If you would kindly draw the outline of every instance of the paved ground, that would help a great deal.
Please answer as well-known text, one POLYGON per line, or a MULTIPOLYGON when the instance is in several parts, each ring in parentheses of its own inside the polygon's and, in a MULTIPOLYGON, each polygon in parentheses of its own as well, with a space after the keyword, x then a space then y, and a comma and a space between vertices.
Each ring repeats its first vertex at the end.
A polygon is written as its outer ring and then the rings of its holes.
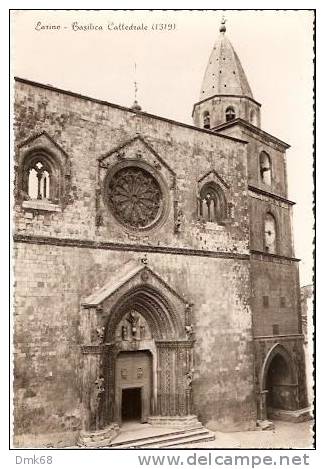
POLYGON ((293 423, 281 421, 275 421, 275 429, 270 431, 257 431, 235 432, 227 433, 215 432, 217 438, 213 441, 186 446, 188 448, 275 448, 287 448, 304 449, 313 447, 313 421, 298 423, 293 423))

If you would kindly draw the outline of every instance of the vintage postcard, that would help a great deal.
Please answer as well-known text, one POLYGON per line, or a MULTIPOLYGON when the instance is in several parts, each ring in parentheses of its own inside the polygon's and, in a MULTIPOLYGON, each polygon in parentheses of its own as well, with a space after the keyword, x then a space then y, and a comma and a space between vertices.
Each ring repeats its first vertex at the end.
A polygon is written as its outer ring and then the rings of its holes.
MULTIPOLYGON (((13 314, 13 386, 12 447, 18 449, 131 449, 309 449, 314 447, 313 366, 313 160, 314 48, 315 12, 311 10, 12 10, 10 14, 12 91, 14 140, 11 163, 14 176, 12 194, 14 299, 13 314)), ((150 460, 137 463, 150 466, 150 460)))

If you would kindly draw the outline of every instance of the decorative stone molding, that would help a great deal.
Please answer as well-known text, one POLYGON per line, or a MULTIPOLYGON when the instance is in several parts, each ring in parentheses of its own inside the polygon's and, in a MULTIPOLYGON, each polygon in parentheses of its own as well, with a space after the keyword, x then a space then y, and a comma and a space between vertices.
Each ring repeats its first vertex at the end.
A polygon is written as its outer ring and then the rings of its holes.
POLYGON ((218 173, 215 169, 212 169, 205 174, 198 180, 198 184, 199 188, 202 188, 205 183, 209 182, 213 182, 221 184, 221 186, 225 189, 229 189, 229 185, 218 173))
POLYGON ((96 206, 96 223, 98 227, 112 221, 127 231, 139 235, 162 225, 168 218, 171 206, 169 187, 176 187, 176 174, 144 138, 138 135, 98 158, 98 184, 100 188, 96 206), (122 196, 124 203, 119 203, 122 196))
POLYGON ((141 135, 137 134, 135 137, 125 142, 97 159, 102 163, 106 162, 111 159, 115 156, 120 159, 124 158, 127 151, 132 147, 136 147, 134 154, 134 156, 141 160, 143 153, 150 153, 153 157, 152 163, 156 166, 159 164, 161 169, 162 166, 166 168, 174 178, 176 178, 176 174, 166 162, 159 155, 154 149, 141 135))
POLYGON ((192 339, 192 338, 194 334, 194 328, 193 324, 189 324, 191 325, 185 325, 185 331, 188 338, 188 339, 192 339))
POLYGON ((40 210, 53 212, 60 211, 68 202, 71 172, 70 160, 67 154, 61 147, 46 131, 42 131, 17 144, 15 155, 15 191, 17 202, 26 202, 21 206, 26 209, 40 210), (28 193, 29 177, 29 170, 39 165, 43 165, 43 169, 50 174, 50 187, 46 190, 50 191, 43 200, 39 189, 38 199, 31 199, 28 193))
POLYGON ((147 254, 146 252, 142 258, 141 258, 140 262, 145 265, 149 264, 148 263, 147 254))
POLYGON ((194 341, 192 340, 173 340, 168 341, 162 340, 156 340, 156 343, 158 347, 163 348, 183 348, 187 349, 187 348, 191 349, 193 346, 194 341))
POLYGON ((98 339, 99 343, 101 344, 103 342, 105 331, 105 327, 98 327, 100 328, 96 328, 96 332, 98 339))
POLYGON ((96 390, 96 395, 97 399, 103 394, 105 390, 104 381, 105 381, 103 377, 101 376, 97 378, 95 382, 96 390))
POLYGON ((62 210, 60 206, 52 203, 46 200, 24 200, 22 203, 22 207, 29 210, 34 211, 57 212, 61 212, 62 210))
POLYGON ((175 234, 180 233, 182 230, 184 219, 184 217, 183 212, 179 206, 179 203, 176 199, 174 202, 174 230, 175 234))
POLYGON ((228 183, 218 174, 216 170, 212 169, 200 178, 197 182, 197 213, 198 221, 204 225, 213 224, 221 226, 231 223, 234 216, 232 203, 229 199, 229 191, 230 187, 228 183))
POLYGON ((194 378, 194 369, 190 369, 192 370, 187 371, 185 375, 186 382, 186 386, 187 388, 191 388, 192 387, 192 383, 194 378))
MULTIPOLYGON (((243 260, 250 261, 250 255, 245 253, 227 252, 219 252, 199 249, 177 248, 161 246, 156 245, 156 246, 140 244, 125 244, 113 242, 101 242, 89 240, 84 240, 78 239, 46 237, 30 235, 16 234, 14 236, 14 241, 18 242, 41 245, 49 245, 62 246, 79 247, 95 249, 102 249, 116 251, 139 252, 161 253, 181 255, 216 258, 243 260)), ((301 260, 294 258, 287 258, 270 254, 268 254, 264 257, 275 257, 281 259, 285 259, 289 261, 297 262, 301 260)), ((252 251, 252 253, 257 253, 263 255, 263 252, 252 251)))

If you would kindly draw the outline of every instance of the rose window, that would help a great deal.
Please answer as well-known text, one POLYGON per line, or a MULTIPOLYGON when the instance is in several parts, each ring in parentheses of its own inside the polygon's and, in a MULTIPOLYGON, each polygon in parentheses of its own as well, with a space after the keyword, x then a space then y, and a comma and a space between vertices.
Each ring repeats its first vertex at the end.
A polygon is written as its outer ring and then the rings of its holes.
POLYGON ((157 181, 149 172, 137 167, 128 167, 119 170, 110 181, 108 187, 108 198, 112 211, 117 219, 122 223, 133 228, 139 229, 148 227, 154 223, 159 217, 162 211, 162 194, 161 189, 157 181))

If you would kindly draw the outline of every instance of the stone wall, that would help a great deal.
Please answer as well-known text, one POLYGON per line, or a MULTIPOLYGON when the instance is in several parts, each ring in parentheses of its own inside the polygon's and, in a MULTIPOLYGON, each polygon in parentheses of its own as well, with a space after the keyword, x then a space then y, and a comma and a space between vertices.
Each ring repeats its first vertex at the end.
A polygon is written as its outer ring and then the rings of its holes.
POLYGON ((202 128, 204 124, 203 120, 204 112, 209 112, 210 118, 210 127, 213 128, 226 122, 226 111, 229 106, 233 107, 236 118, 240 118, 260 127, 260 107, 257 102, 249 98, 229 95, 230 96, 217 96, 212 99, 208 99, 195 105, 193 112, 193 117, 195 125, 202 128))
POLYGON ((268 256, 262 256, 255 255, 251 261, 251 271, 252 293, 251 306, 254 313, 253 321, 254 325, 254 336, 262 336, 297 334, 301 334, 301 323, 298 273, 297 263, 285 260, 275 259, 268 256), (279 333, 274 333, 273 329, 273 325, 278 325, 279 329, 279 333))
MULTIPOLYGON (((64 432, 68 433, 80 427, 80 356, 78 330, 80 318, 80 304, 83 298, 104 284, 111 272, 132 258, 139 259, 139 253, 115 252, 109 250, 17 243, 16 265, 15 402, 15 434, 64 432)), ((248 304, 249 292, 249 261, 240 261, 153 253, 148 255, 148 263, 162 278, 194 303, 193 309, 195 332, 195 372, 193 384, 194 406, 199 418, 212 428, 253 428, 255 424, 255 404, 253 370, 253 350, 250 308, 248 304)))
MULTIPOLYGON (((135 113, 126 109, 107 105, 24 83, 16 82, 16 105, 15 138, 19 153, 25 141, 45 131, 68 156, 71 165, 70 192, 67 197, 68 201, 62 212, 41 212, 23 207, 21 202, 17 201, 15 225, 17 234, 45 236, 136 244, 145 244, 153 246, 181 247, 205 250, 248 253, 248 209, 247 205, 246 152, 245 145, 232 139, 149 116, 135 113), (104 192, 101 178, 98 174, 100 158, 139 135, 162 160, 160 173, 165 180, 164 163, 176 174, 176 189, 170 189, 170 209, 163 229, 144 234, 131 233, 123 230, 103 205, 104 192), (214 168, 229 187, 227 198, 233 209, 231 216, 232 222, 224 226, 208 226, 198 221, 197 212, 197 181, 214 168), (182 212, 182 226, 178 235, 174 234, 175 201, 182 212), (96 212, 97 196, 104 216, 104 226, 96 226, 96 212)), ((153 165, 151 152, 140 143, 135 143, 126 158, 133 158, 136 151, 140 150, 145 161, 153 165)), ((109 160, 111 167, 118 161, 115 154, 109 160)))
POLYGON ((252 321, 249 303, 250 292, 249 235, 246 148, 241 142, 159 118, 44 87, 18 81, 16 89, 16 128, 17 160, 26 147, 41 137, 43 145, 55 145, 68 159, 70 170, 64 175, 67 179, 65 201, 58 211, 34 209, 24 203, 16 186, 15 227, 16 250, 15 263, 16 296, 15 319, 15 435, 34 434, 48 434, 46 441, 53 444, 55 433, 61 436, 61 444, 67 444, 80 427, 82 419, 80 403, 81 386, 79 321, 81 300, 103 285, 112 272, 131 259, 139 259, 147 251, 149 264, 169 285, 194 303, 193 309, 196 338, 194 349, 196 370, 193 383, 194 408, 201 420, 212 428, 254 428, 256 415, 253 369, 252 321), (133 160, 138 152, 161 175, 170 191, 170 205, 164 224, 151 232, 137 233, 122 229, 103 202, 105 173, 118 162, 117 149, 126 143, 127 158, 133 160), (227 224, 203 223, 197 219, 197 181, 212 169, 225 185, 226 197, 233 208, 227 224), (180 208, 182 213, 180 230, 175 230, 175 212, 180 208), (109 168, 99 169, 99 157, 103 157, 109 168), (99 211, 102 222, 97 224, 99 211))
POLYGON ((281 144, 271 136, 265 133, 261 134, 256 133, 250 129, 244 127, 240 125, 236 125, 228 128, 222 129, 222 134, 241 139, 248 142, 247 148, 248 176, 248 184, 270 192, 286 198, 287 194, 286 154, 285 153, 286 144, 281 144), (272 187, 262 182, 259 169, 259 158, 262 151, 266 152, 270 156, 272 163, 272 187))
POLYGON ((291 230, 291 224, 292 210, 291 205, 261 194, 257 194, 251 191, 249 204, 250 208, 250 244, 251 250, 264 251, 264 240, 265 236, 264 227, 265 217, 267 213, 271 213, 274 217, 276 225, 276 254, 282 256, 289 257, 294 257, 294 252, 292 235, 291 230))

